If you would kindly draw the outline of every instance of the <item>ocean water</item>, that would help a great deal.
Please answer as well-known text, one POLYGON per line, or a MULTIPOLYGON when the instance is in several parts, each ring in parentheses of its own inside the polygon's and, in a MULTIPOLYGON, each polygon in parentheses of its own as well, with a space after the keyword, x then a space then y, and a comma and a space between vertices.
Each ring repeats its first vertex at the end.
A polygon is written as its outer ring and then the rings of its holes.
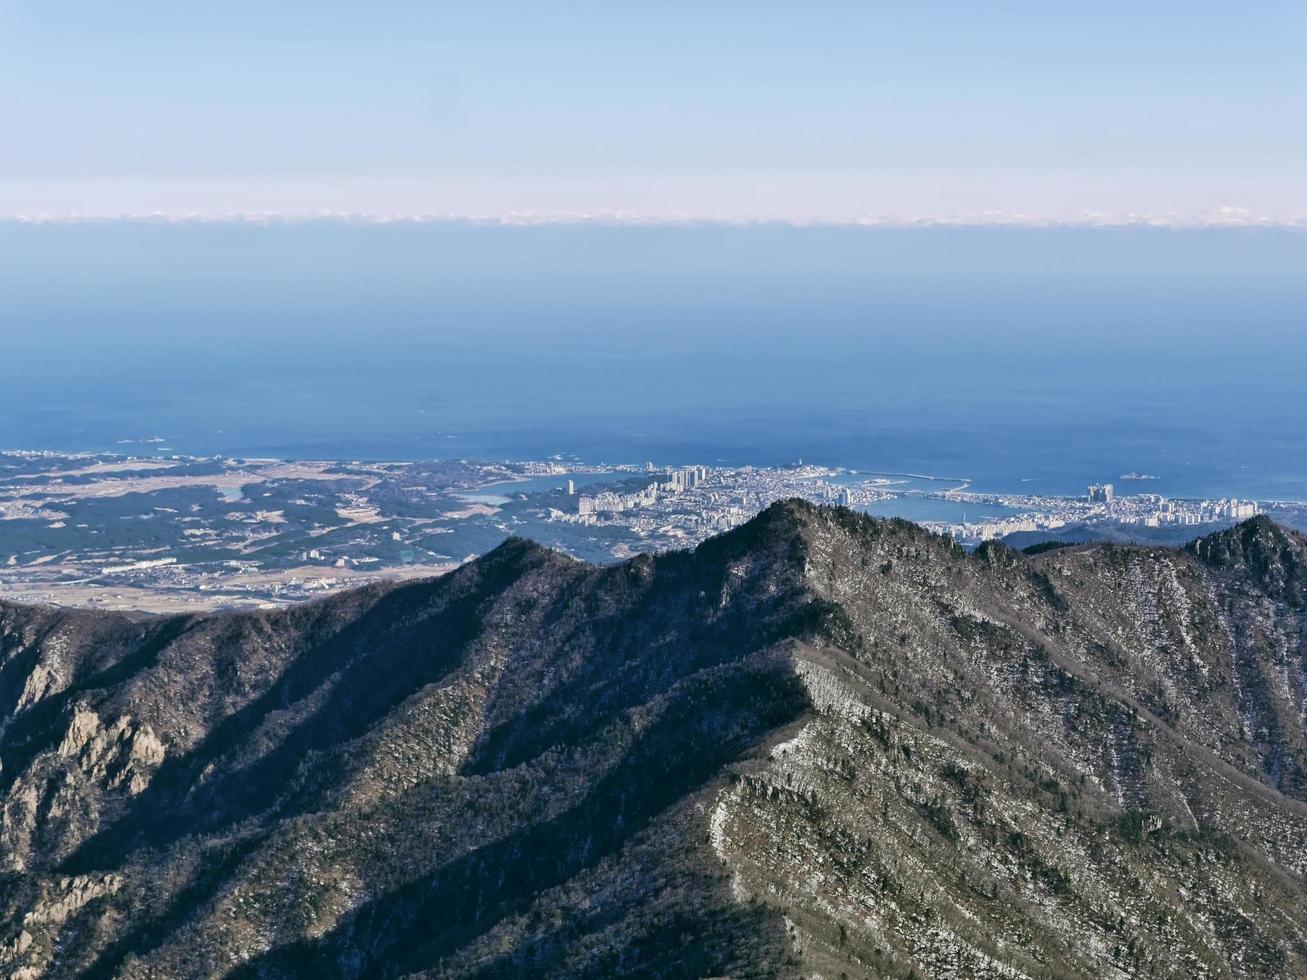
POLYGON ((506 503, 519 494, 561 493, 565 491, 569 479, 578 492, 583 488, 597 489, 603 486, 616 483, 629 478, 631 474, 615 473, 599 473, 578 471, 490 484, 480 487, 476 491, 460 495, 470 501, 495 505, 506 503))
POLYGON ((1069 494, 1106 479, 1128 491, 1307 500, 1307 234, 1276 230, 872 229, 757 227, 500 227, 459 224, 189 223, 0 224, 0 447, 338 458, 571 458, 595 462, 775 464, 798 461, 971 480, 976 489, 1069 494), (1121 484, 1130 471, 1158 479, 1121 484))
POLYGON ((524 493, 545 493, 565 490, 569 479, 577 489, 610 484, 631 478, 629 474, 597 473, 580 471, 576 472, 570 471, 562 474, 535 477, 487 485, 480 488, 480 492, 507 496, 524 493))

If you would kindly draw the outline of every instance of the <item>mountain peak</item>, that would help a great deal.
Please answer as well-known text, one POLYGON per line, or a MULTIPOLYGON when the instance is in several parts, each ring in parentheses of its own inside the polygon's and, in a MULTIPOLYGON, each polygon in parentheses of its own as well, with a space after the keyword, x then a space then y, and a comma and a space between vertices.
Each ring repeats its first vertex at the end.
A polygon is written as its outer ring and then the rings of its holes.
POLYGON ((1264 515, 1258 515, 1229 528, 1200 538, 1186 546, 1186 550, 1213 568, 1238 571, 1251 575, 1272 594, 1279 598, 1295 597, 1307 600, 1307 543, 1300 534, 1282 527, 1264 515))

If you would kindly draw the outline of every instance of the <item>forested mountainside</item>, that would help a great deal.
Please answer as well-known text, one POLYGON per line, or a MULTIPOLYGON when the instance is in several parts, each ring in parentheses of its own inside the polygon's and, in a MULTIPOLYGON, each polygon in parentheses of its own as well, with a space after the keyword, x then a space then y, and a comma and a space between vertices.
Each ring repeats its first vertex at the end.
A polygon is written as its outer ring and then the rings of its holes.
POLYGON ((1177 550, 1089 544, 1030 556, 989 544, 973 554, 907 523, 788 501, 696 549, 596 568, 518 539, 438 580, 376 586, 280 611, 153 618, 0 604, 0 973, 17 978, 58 977, 1048 977, 1295 977, 1307 975, 1307 541, 1260 517, 1177 550))

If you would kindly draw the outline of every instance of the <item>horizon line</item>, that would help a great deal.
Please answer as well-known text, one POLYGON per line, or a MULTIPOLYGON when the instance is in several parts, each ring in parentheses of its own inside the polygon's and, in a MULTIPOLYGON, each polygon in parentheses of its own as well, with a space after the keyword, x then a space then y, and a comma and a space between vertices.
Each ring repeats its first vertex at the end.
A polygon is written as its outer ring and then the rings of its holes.
POLYGON ((1226 229, 1307 230, 1307 215, 1270 216, 1235 207, 1224 207, 1198 214, 1081 212, 1060 216, 990 211, 949 215, 861 215, 846 217, 722 216, 686 214, 660 214, 629 211, 511 211, 498 214, 469 214, 450 212, 383 212, 323 210, 295 211, 162 211, 114 213, 46 212, 0 215, 0 224, 17 225, 76 224, 238 224, 261 225, 327 223, 367 225, 440 224, 497 227, 570 226, 581 225, 619 227, 757 227, 903 229, 948 228, 1061 229, 1096 229, 1219 230, 1226 229))

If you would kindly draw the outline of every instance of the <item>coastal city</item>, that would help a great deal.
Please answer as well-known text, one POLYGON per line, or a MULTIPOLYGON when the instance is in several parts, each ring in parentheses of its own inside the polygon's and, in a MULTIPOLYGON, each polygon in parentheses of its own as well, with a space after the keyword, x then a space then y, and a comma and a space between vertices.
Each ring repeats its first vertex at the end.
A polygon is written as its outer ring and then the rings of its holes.
POLYGON ((687 548, 750 519, 774 501, 795 497, 881 516, 906 518, 969 547, 997 539, 1015 547, 1100 540, 1176 543, 1263 512, 1289 525, 1307 524, 1307 507, 1293 502, 1169 498, 1157 493, 1119 494, 1112 483, 1089 485, 1081 495, 1023 495, 976 491, 969 479, 904 473, 869 473, 799 462, 781 467, 585 463, 568 459, 521 462, 428 461, 354 462, 0 452, 0 599, 158 611, 281 605, 382 578, 418 578, 445 573, 515 534, 601 564, 641 553, 687 548))
POLYGON ((915 517, 917 523, 969 546, 1018 534, 1054 531, 1078 524, 1111 523, 1142 528, 1184 527, 1237 522, 1262 512, 1257 502, 1232 499, 1210 500, 1173 500, 1154 493, 1118 497, 1112 484, 1091 484, 1082 499, 977 493, 967 491, 968 481, 949 489, 922 488, 921 482, 937 482, 936 478, 905 474, 869 476, 860 480, 848 471, 799 466, 782 470, 750 468, 718 470, 697 466, 676 470, 636 491, 577 495, 571 482, 567 485, 568 497, 575 496, 575 510, 549 508, 549 519, 591 527, 610 526, 629 528, 644 538, 686 538, 735 526, 776 500, 796 495, 823 504, 877 511, 891 516, 957 510, 961 519, 915 517), (1003 510, 1011 513, 970 521, 965 518, 968 504, 975 510, 1003 510), (918 507, 898 507, 892 502, 906 500, 918 507))

